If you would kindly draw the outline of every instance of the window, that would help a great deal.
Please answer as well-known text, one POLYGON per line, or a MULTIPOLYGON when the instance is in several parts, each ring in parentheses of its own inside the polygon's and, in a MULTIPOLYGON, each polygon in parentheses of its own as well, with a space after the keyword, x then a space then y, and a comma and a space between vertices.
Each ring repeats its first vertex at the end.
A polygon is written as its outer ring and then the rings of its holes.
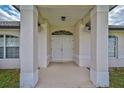
POLYGON ((6 58, 19 58, 19 38, 15 36, 12 36, 6 35, 6 58))
POLYGON ((117 52, 118 46, 117 48, 118 43, 117 45, 118 41, 118 38, 115 36, 109 36, 108 47, 108 56, 111 57, 117 57, 117 52))
POLYGON ((2 35, 0 35, 0 57, 1 59, 4 58, 4 36, 2 35))
POLYGON ((17 36, 7 35, 0 35, 0 59, 5 58, 19 58, 19 38, 17 36))

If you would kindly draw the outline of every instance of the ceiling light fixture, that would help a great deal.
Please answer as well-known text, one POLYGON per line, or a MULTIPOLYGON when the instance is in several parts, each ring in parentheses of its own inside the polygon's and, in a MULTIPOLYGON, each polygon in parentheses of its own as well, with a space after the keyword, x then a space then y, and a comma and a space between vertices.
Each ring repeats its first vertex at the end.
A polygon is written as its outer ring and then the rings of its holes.
POLYGON ((65 21, 66 17, 65 16, 61 16, 61 20, 64 21, 65 21))

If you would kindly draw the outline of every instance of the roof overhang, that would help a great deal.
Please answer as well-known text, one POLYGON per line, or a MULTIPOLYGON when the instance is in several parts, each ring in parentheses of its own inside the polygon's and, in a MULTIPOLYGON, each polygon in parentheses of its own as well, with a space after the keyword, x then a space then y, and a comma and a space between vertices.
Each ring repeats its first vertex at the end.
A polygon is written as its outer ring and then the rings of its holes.
POLYGON ((0 21, 0 29, 19 29, 20 27, 20 22, 18 21, 0 21))
POLYGON ((116 25, 109 25, 109 30, 124 30, 124 26, 116 25))
MULTIPOLYGON (((14 29, 19 29, 20 27, 20 22, 18 21, 0 21, 0 28, 2 28, 7 29, 5 28, 11 29, 16 28, 14 29)), ((116 25, 109 25, 109 30, 124 30, 124 26, 116 25)), ((86 26, 89 26, 91 24, 86 24, 86 26)))
MULTIPOLYGON (((110 11, 118 5, 109 5, 109 9, 110 11)), ((20 5, 13 5, 13 7, 15 7, 19 12, 20 10, 20 5)))

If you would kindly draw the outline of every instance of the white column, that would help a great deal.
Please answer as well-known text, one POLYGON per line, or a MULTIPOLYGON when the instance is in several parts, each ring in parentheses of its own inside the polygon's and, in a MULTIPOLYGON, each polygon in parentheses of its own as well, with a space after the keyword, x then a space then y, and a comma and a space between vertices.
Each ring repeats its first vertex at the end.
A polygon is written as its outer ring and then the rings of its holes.
POLYGON ((20 66, 21 64, 20 70, 21 68, 20 75, 20 87, 35 87, 36 83, 37 85, 38 77, 38 64, 37 47, 38 27, 38 13, 36 7, 35 7, 31 5, 25 5, 20 7, 21 9, 21 21, 20 38, 20 66))
POLYGON ((99 5, 95 7, 94 8, 91 12, 91 52, 92 62, 90 70, 90 78, 92 82, 97 86, 95 87, 108 87, 109 85, 109 80, 108 63, 108 15, 109 7, 106 5, 99 6, 99 5))

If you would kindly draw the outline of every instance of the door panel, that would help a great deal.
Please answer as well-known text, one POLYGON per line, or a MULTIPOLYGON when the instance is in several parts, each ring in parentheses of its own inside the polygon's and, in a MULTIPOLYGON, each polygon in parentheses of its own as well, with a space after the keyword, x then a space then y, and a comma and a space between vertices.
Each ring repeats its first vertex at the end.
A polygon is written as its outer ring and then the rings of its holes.
POLYGON ((70 61, 71 60, 72 62, 73 56, 73 36, 69 35, 53 35, 52 38, 52 61, 60 62, 63 61, 70 61))
POLYGON ((57 36, 53 36, 52 41, 52 59, 53 61, 57 61, 62 60, 62 55, 61 51, 62 43, 62 37, 57 36))
POLYGON ((72 36, 66 35, 64 35, 63 38, 63 58, 65 61, 69 61, 73 59, 73 41, 72 36))

